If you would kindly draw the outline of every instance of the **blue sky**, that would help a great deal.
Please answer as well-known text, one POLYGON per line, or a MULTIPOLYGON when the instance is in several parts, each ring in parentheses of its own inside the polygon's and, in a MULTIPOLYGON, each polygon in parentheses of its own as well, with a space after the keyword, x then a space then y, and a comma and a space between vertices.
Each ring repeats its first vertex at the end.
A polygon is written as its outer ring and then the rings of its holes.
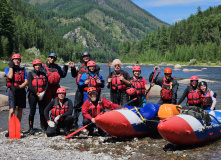
POLYGON ((192 14, 194 14, 197 12, 197 8, 200 6, 202 11, 203 11, 209 8, 209 6, 213 7, 216 6, 221 5, 221 0, 132 0, 132 2, 136 4, 140 7, 144 9, 159 19, 170 24, 175 24, 173 23, 179 20, 186 19, 192 14))

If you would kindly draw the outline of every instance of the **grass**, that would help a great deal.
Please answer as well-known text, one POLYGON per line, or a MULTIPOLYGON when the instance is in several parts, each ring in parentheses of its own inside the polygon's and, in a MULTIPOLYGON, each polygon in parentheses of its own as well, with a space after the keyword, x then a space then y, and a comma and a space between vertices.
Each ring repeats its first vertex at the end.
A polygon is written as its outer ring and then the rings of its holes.
POLYGON ((1 63, 0 67, 0 71, 4 71, 4 69, 10 67, 7 65, 9 64, 1 63))

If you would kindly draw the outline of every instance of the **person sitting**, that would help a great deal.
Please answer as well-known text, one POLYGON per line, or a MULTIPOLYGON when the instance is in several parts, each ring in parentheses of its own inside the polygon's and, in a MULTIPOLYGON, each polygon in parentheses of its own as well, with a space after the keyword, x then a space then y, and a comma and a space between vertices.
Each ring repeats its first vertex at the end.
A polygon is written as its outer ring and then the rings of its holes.
POLYGON ((146 102, 145 94, 146 92, 149 88, 146 81, 143 77, 140 76, 141 72, 141 67, 137 65, 136 65, 132 68, 133 76, 132 78, 131 76, 131 82, 130 80, 132 88, 127 89, 126 91, 130 97, 130 101, 131 100, 135 98, 137 98, 137 100, 136 100, 130 104, 133 106, 137 106, 141 107, 145 106, 146 102))
MULTIPOLYGON (((101 113, 104 112, 105 108, 109 109, 110 110, 116 109, 120 107, 120 105, 116 104, 113 103, 105 98, 101 97, 99 99, 97 89, 94 87, 89 87, 87 91, 88 97, 89 99, 85 101, 82 107, 82 113, 84 118, 83 123, 84 126, 90 124, 91 122, 94 123, 90 125, 86 128, 89 132, 88 135, 91 136, 95 135, 94 132, 94 128, 96 123, 95 118, 97 116, 101 113)), ((98 135, 99 133, 102 137, 105 133, 99 127, 98 129, 98 135)))
POLYGON ((66 136, 70 134, 70 129, 71 129, 73 124, 74 118, 72 115, 73 109, 73 105, 71 100, 67 98, 65 98, 66 96, 66 89, 64 88, 58 88, 56 93, 58 98, 57 98, 50 102, 46 108, 45 107, 44 113, 48 126, 46 133, 48 137, 55 136, 55 130, 57 134, 60 134, 60 128, 63 128, 66 136), (50 110, 51 112, 50 116, 51 120, 49 118, 49 114, 50 110))
POLYGON ((207 82, 203 81, 202 80, 199 84, 199 88, 202 94, 201 95, 201 107, 206 110, 215 110, 216 100, 216 93, 215 93, 211 90, 207 88, 207 82))
POLYGON ((97 90, 98 96, 100 96, 101 90, 101 88, 104 88, 105 82, 103 78, 100 74, 97 74, 97 72, 95 72, 96 63, 94 61, 90 61, 87 63, 88 71, 89 72, 84 73, 81 78, 79 82, 79 86, 84 89, 84 95, 83 102, 84 102, 88 99, 87 90, 90 87, 95 87, 97 90))
MULTIPOLYGON (((178 87, 179 85, 176 79, 171 76, 172 74, 172 69, 170 68, 165 68, 164 72, 165 76, 164 78, 159 77, 161 78, 154 79, 153 83, 158 85, 162 87, 161 92, 161 97, 159 101, 158 102, 159 105, 161 105, 165 103, 172 104, 176 104, 177 94, 178 87)), ((149 82, 151 82, 154 74, 154 72, 152 72, 149 77, 149 82)), ((156 70, 158 68, 157 66, 153 69, 156 70)), ((152 83, 151 85, 153 85, 152 83)))
POLYGON ((196 106, 200 107, 201 105, 201 99, 200 101, 201 94, 200 90, 198 88, 198 77, 196 76, 192 76, 190 79, 190 85, 188 86, 187 87, 184 92, 180 99, 179 98, 178 105, 180 105, 183 101, 187 96, 187 105, 190 106, 196 106))

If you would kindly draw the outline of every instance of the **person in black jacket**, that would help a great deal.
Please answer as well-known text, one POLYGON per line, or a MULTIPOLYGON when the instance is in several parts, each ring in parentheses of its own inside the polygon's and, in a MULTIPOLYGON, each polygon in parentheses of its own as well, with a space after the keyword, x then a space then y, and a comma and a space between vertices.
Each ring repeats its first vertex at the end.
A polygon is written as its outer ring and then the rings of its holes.
MULTIPOLYGON (((159 101, 158 102, 159 105, 166 103, 171 104, 176 104, 177 96, 177 92, 179 84, 175 78, 171 77, 172 73, 172 69, 170 68, 165 68, 164 72, 165 76, 164 78, 159 77, 161 78, 154 79, 153 84, 156 84, 162 87, 161 92, 161 97, 159 101)), ((154 72, 152 72, 149 77, 149 82, 151 82, 154 74, 154 72)), ((157 66, 153 69, 156 70, 158 68, 157 66)))
POLYGON ((45 103, 45 98, 44 96, 46 91, 48 87, 48 83, 47 78, 44 72, 41 72, 40 70, 42 66, 42 64, 41 60, 37 59, 36 58, 33 62, 34 71, 28 73, 28 84, 29 92, 28 99, 30 108, 29 119, 29 134, 34 135, 33 125, 34 123, 34 117, 36 112, 36 108, 37 102, 39 107, 40 121, 42 131, 45 132, 47 127, 47 124, 44 115, 44 110, 46 106, 45 103))
POLYGON ((66 136, 70 134, 70 129, 71 129, 73 124, 74 118, 72 115, 73 109, 73 105, 71 100, 67 98, 65 98, 66 96, 66 89, 64 88, 58 88, 56 93, 57 93, 58 98, 57 98, 50 102, 48 106, 45 108, 44 113, 48 126, 46 133, 48 137, 54 136, 56 134, 60 134, 60 128, 63 128, 66 136), (49 119, 49 112, 51 112, 50 117, 49 119))

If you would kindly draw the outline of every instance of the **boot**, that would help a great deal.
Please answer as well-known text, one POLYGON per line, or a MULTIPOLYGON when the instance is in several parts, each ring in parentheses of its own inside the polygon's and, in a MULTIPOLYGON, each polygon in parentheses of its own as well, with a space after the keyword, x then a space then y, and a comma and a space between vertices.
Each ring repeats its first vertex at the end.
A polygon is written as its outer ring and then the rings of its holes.
POLYGON ((64 129, 64 132, 66 136, 72 133, 70 130, 70 128, 69 130, 66 126, 64 129))
POLYGON ((5 137, 9 137, 9 130, 5 135, 5 137))
POLYGON ((35 133, 35 130, 34 132, 33 128, 30 128, 29 130, 29 134, 32 135, 36 134, 35 133))

